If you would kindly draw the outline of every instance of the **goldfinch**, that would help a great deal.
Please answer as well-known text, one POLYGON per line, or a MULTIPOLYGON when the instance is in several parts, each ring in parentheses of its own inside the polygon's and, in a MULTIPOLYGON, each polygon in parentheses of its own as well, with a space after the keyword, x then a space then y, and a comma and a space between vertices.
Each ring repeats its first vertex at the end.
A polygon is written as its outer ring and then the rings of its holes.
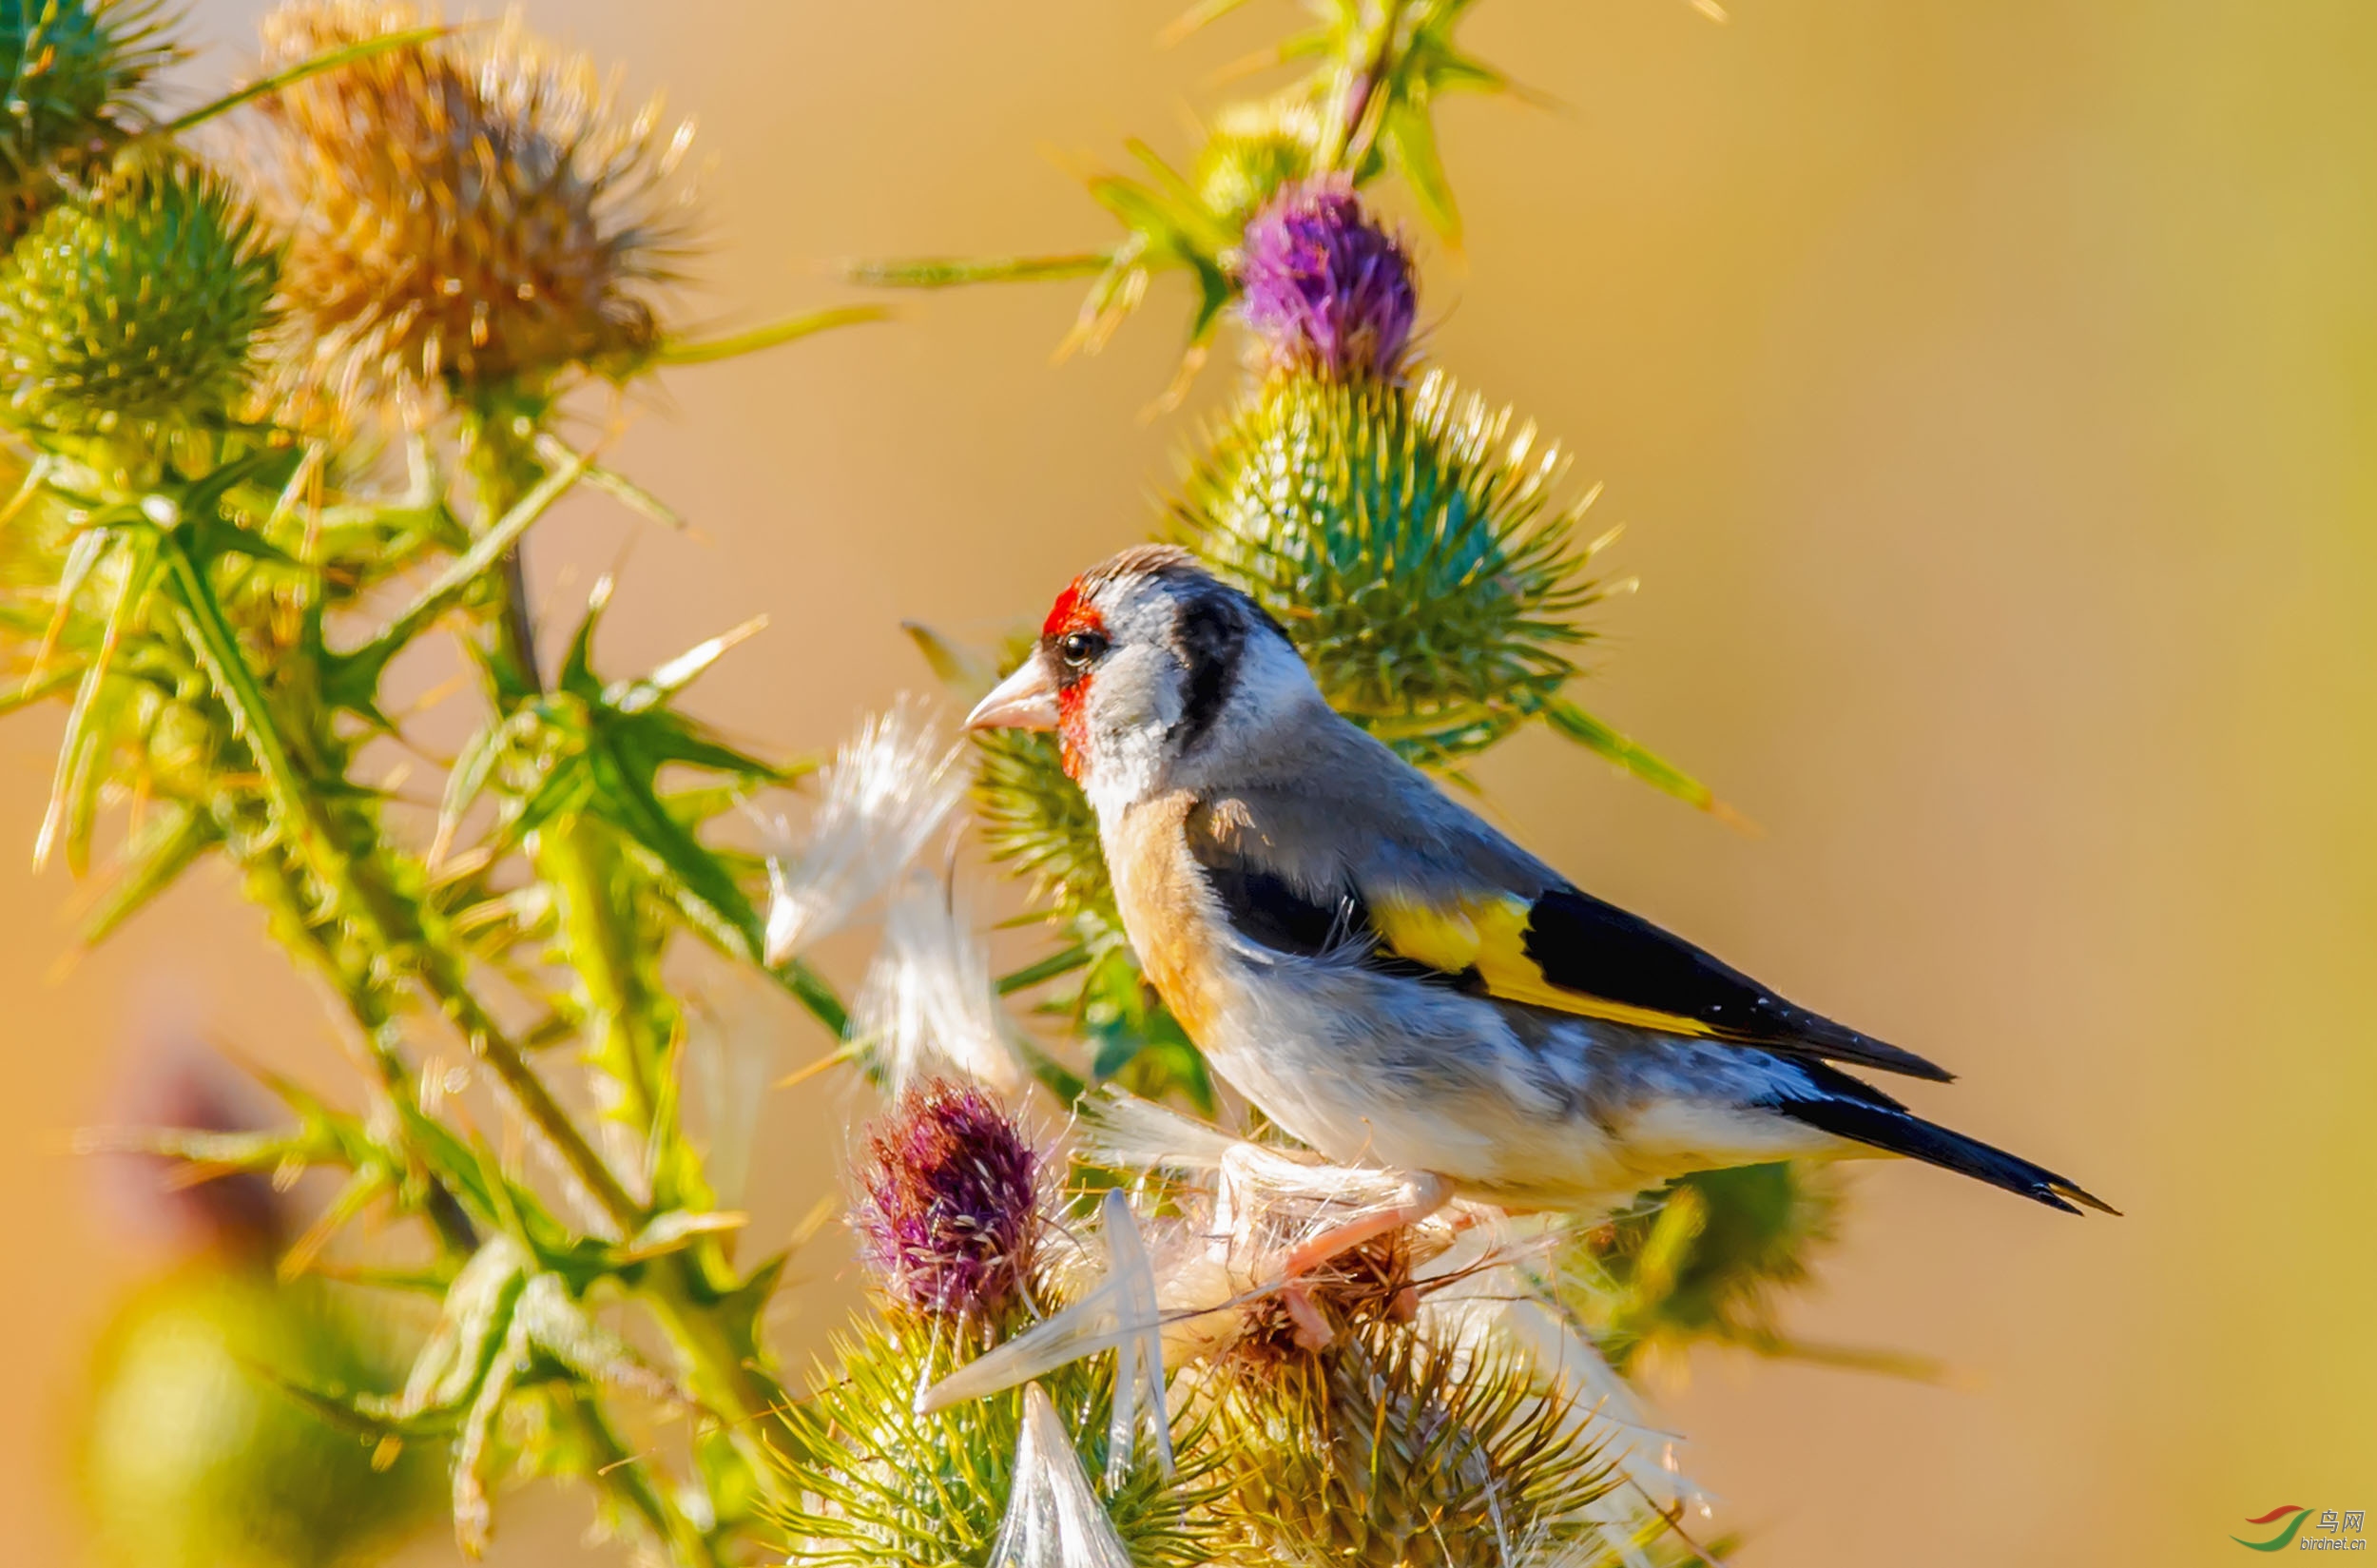
POLYGON ((1933 1062, 1803 1009, 1685 940, 1578 889, 1328 707, 1283 629, 1252 600, 1210 577, 1185 551, 1152 546, 1127 551, 1080 576, 1058 596, 1030 657, 971 712, 968 726, 1056 730, 1066 771, 1090 800, 1127 934, 1155 989, 1220 1074, 1281 1127, 1332 1161, 1407 1172, 1414 1214, 1456 1195, 1510 1208, 1603 1211, 1665 1180, 1693 1171, 1789 1157, 1912 1156, 2068 1211, 2111 1209, 2060 1174, 1923 1119, 1844 1066, 1949 1080, 1933 1062))

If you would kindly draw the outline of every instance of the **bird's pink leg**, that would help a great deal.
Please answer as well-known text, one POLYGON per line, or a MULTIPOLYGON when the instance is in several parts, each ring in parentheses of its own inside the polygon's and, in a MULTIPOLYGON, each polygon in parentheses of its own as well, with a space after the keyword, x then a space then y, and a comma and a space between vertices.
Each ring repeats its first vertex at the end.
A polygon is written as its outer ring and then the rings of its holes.
POLYGON ((1295 1337, 1300 1347, 1313 1352, 1325 1347, 1334 1335, 1310 1298, 1309 1288, 1301 1278, 1333 1259, 1370 1241, 1430 1217, 1444 1207, 1454 1195, 1451 1184, 1439 1176, 1423 1172, 1405 1181, 1399 1202, 1323 1231, 1289 1249, 1281 1260, 1285 1284, 1282 1291, 1283 1306, 1296 1327, 1295 1337))
POLYGON ((1283 1270, 1292 1279, 1362 1244, 1432 1216, 1452 1200, 1452 1185, 1441 1177, 1424 1172, 1405 1180, 1397 1203, 1318 1233, 1287 1251, 1283 1260, 1283 1270))

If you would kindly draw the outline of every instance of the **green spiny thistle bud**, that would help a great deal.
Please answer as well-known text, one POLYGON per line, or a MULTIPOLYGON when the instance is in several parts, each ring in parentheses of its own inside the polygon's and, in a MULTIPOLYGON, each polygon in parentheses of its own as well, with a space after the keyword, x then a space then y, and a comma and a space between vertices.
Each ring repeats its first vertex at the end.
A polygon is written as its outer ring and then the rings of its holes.
POLYGON ((243 398, 248 383, 252 342, 270 321, 278 260, 226 184, 185 162, 122 169, 90 197, 54 206, 0 263, 0 357, 10 379, 7 412, 10 424, 65 436, 144 435, 219 420, 243 398))
POLYGON ((1515 728, 1578 671, 1568 652, 1589 635, 1573 618, 1606 592, 1583 572, 1596 546, 1576 544, 1576 526, 1590 499, 1556 506, 1553 494, 1566 466, 1556 447, 1538 446, 1533 425, 1511 431, 1511 417, 1432 371, 1415 387, 1280 376, 1253 390, 1191 464, 1171 513, 1182 541, 1275 614, 1297 642, 1330 703, 1419 763, 1445 765, 1484 747, 1515 728))
POLYGON ((370 1441, 329 1424, 273 1377, 329 1391, 378 1385, 391 1367, 370 1333, 315 1280, 280 1284, 267 1272, 208 1261, 165 1275, 133 1298, 109 1328, 95 1364, 80 1456, 83 1488, 109 1559, 145 1568, 334 1568, 367 1560, 434 1517, 441 1489, 435 1454, 410 1446, 380 1469, 370 1441))
MULTIPOLYGON (((874 1568, 888 1563, 928 1568, 988 1561, 1011 1493, 1026 1393, 1020 1386, 921 1415, 914 1410, 917 1395, 954 1367, 952 1336, 925 1323, 862 1323, 836 1342, 832 1365, 821 1368, 814 1393, 784 1410, 786 1472, 803 1501, 777 1515, 793 1560, 827 1568, 874 1568)), ((1144 1452, 1115 1491, 1102 1496, 1107 1514, 1135 1564, 1148 1568, 1189 1568, 1216 1560, 1214 1534, 1193 1512, 1209 1499, 1208 1462, 1188 1457, 1169 1481, 1144 1452)), ((1072 1362, 1039 1379, 1091 1475, 1101 1475, 1110 1409, 1111 1356, 1072 1362)))
POLYGON ((1309 103, 1287 99, 1266 102, 1234 104, 1217 112, 1208 141, 1198 156, 1192 178, 1200 200, 1207 208, 1233 229, 1240 228, 1285 184, 1306 176, 1321 137, 1320 117, 1309 103))
POLYGON ((1209 1444, 1225 1457, 1221 1491, 1208 1510, 1230 1534, 1235 1560, 1276 1562, 1299 1568, 1406 1568, 1420 1562, 1459 1568, 1500 1568, 1598 1538, 1586 1511, 1614 1485, 1612 1468, 1588 1424, 1566 1398, 1544 1392, 1525 1361, 1484 1347, 1463 1351, 1401 1325, 1374 1322, 1342 1337, 1319 1356, 1276 1362, 1238 1359, 1211 1389, 1209 1444))
POLYGON ((993 858, 1028 881, 1034 903, 1094 938, 1114 936, 1121 930, 1093 813, 1082 792, 1064 773, 1054 735, 997 729, 976 736, 978 766, 973 794, 979 826, 993 858))
POLYGON ((164 35, 155 0, 0 0, 0 73, 8 89, 0 101, 0 241, 12 240, 54 199, 63 180, 101 166, 137 125, 136 98, 147 79, 179 52, 164 35))
MULTIPOLYGON (((657 103, 627 115, 589 60, 558 52, 524 31, 513 15, 498 29, 466 30, 433 43, 388 51, 285 87, 261 104, 260 132, 241 153, 263 211, 289 237, 288 287, 294 329, 285 390, 300 403, 350 414, 385 400, 416 414, 432 391, 483 392, 584 366, 614 370, 639 362, 660 338, 651 293, 670 277, 684 245, 683 195, 673 179, 691 131, 662 125, 657 103)), ((268 70, 422 23, 420 8, 381 0, 290 0, 262 24, 268 70)))

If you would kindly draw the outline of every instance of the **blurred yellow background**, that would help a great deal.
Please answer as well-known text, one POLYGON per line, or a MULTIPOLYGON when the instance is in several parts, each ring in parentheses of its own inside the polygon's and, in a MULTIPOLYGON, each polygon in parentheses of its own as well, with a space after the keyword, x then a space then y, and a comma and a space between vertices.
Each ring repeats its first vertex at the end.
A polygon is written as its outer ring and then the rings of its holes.
MULTIPOLYGON (((2377 1063, 2368 994, 2377 973, 2377 11, 2353 0, 2012 0, 1989 6, 1743 0, 1722 27, 1677 0, 1490 0, 1470 39, 1563 107, 1468 100, 1442 112, 1447 160, 1470 220, 1466 256, 1422 242, 1433 356, 1565 439, 1646 589, 1610 610, 1591 705, 1711 782, 1766 832, 1737 836, 1539 735, 1497 752, 1482 775, 1507 820, 1584 884, 1693 936, 1789 993, 1962 1070, 1961 1085, 1910 1091, 1919 1109, 2063 1170, 2129 1211, 2081 1223, 1918 1168, 1863 1171, 1847 1236, 1790 1321, 1807 1338, 1922 1350, 1969 1375, 1961 1390, 1714 1356, 1664 1405, 1754 1567, 2236 1562, 2230 1533, 2275 1505, 2377 1507, 2377 1063)), ((1103 358, 1049 367, 1076 294, 1060 285, 925 299, 901 321, 674 378, 625 440, 621 463, 693 519, 698 541, 635 529, 589 498, 538 550, 539 577, 574 595, 634 537, 608 648, 619 668, 765 610, 774 628, 709 680, 698 705, 730 731, 783 753, 818 748, 923 672, 896 628, 903 616, 981 635, 1034 613, 1075 569, 1145 532, 1172 452, 1228 377, 1208 372, 1188 415, 1141 421, 1170 372, 1182 305, 1167 289, 1103 358)), ((841 297, 819 264, 841 256, 1074 247, 1105 240, 1103 219, 1043 153, 1114 159, 1127 133, 1184 151, 1183 106, 1211 71, 1288 24, 1285 0, 1264 0, 1182 51, 1153 47, 1172 0, 542 1, 528 14, 700 116, 713 242, 698 308, 742 321, 841 297)), ((122 1104, 137 1052, 213 1038, 338 1086, 345 1070, 321 1015, 222 874, 204 875, 59 981, 65 882, 8 856, 0 978, 14 1039, 0 1124, 10 1229, 0 1335, 0 1558, 72 1564, 81 1534, 57 1450, 75 1379, 102 1313, 153 1259, 125 1238, 60 1134, 122 1104)), ((750 1203, 779 1235, 830 1181, 850 1097, 812 1086, 768 1101, 750 1203)), ((58 720, 43 713, 0 728, 0 837, 29 846, 58 720)), ((549 1496, 499 1512, 498 1564, 572 1560, 583 1505, 549 1496)), ((192 93, 243 68, 260 3, 198 0, 192 93)), ((785 1318, 781 1347, 801 1358, 848 1295, 828 1266, 785 1318)), ((796 1023, 774 1050, 790 1067, 821 1044, 796 1023)))

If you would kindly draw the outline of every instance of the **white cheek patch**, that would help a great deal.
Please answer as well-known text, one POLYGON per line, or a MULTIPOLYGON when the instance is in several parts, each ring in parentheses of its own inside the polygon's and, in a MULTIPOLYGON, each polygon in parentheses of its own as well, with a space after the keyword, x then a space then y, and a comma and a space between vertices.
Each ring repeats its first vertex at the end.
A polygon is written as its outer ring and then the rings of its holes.
POLYGON ((1087 766, 1082 785, 1103 818, 1152 793, 1162 774, 1164 736, 1180 715, 1183 702, 1178 665, 1166 648, 1143 643, 1119 647, 1094 673, 1087 705, 1087 766))

